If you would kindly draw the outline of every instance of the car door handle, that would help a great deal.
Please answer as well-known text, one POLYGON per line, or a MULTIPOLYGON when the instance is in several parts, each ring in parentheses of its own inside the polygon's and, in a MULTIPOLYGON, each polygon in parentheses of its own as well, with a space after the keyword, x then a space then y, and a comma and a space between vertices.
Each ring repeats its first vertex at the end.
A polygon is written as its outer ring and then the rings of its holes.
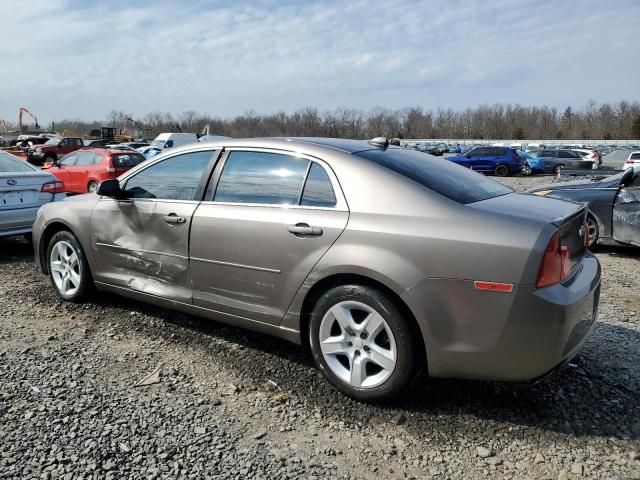
POLYGON ((186 222, 186 218, 179 216, 178 216, 174 213, 172 213, 164 217, 165 222, 169 223, 170 224, 183 224, 186 222))
POLYGON ((312 227, 305 223, 299 223, 288 227, 288 231, 293 234, 297 235, 312 236, 319 236, 323 234, 322 228, 318 227, 312 227))

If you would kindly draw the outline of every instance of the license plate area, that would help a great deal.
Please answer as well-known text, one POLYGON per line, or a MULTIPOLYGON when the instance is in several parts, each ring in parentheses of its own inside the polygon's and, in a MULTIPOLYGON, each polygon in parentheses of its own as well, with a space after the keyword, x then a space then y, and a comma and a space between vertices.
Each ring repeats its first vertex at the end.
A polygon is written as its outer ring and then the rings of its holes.
POLYGON ((32 191, 11 191, 7 192, 0 192, 0 208, 8 208, 25 207, 30 206, 34 204, 36 199, 36 192, 32 191))

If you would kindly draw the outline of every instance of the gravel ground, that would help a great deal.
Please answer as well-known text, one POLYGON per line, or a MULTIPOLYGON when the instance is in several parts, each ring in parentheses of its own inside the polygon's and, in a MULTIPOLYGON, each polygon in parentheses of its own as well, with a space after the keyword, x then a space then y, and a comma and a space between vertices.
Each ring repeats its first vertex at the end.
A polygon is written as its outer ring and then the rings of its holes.
MULTIPOLYGON (((36 273, 29 244, 13 239, 0 242, 0 478, 113 478, 435 478, 568 479, 575 478, 640 479, 640 300, 636 291, 640 282, 639 250, 607 248, 596 251, 604 269, 600 317, 595 333, 569 368, 541 384, 526 388, 500 383, 434 380, 421 382, 394 403, 380 406, 361 404, 341 396, 326 383, 301 348, 276 339, 105 294, 82 306, 58 302, 46 278, 36 273)), ((519 190, 552 180, 549 176, 505 180, 519 190)))

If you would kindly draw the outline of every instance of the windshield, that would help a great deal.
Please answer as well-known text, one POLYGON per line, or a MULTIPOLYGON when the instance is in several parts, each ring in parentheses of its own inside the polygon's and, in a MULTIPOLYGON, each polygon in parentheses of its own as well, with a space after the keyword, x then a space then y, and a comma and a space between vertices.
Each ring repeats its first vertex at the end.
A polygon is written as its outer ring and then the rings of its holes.
POLYGON ((61 140, 61 138, 55 137, 51 138, 43 145, 57 145, 61 140))
POLYGON ((12 155, 5 152, 0 151, 0 173, 15 173, 32 172, 36 169, 25 162, 17 158, 12 155))
POLYGON ((471 203, 511 193, 511 189, 478 173, 449 161, 414 151, 397 148, 384 150, 370 150, 354 153, 358 156, 374 162, 416 182, 454 201, 465 204, 471 203))

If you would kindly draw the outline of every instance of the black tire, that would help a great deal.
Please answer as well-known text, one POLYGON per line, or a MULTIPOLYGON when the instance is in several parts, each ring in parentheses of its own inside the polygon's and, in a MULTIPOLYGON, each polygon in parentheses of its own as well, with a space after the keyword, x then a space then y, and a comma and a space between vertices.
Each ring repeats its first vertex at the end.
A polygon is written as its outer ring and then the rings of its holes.
POLYGON ((589 234, 589 243, 588 245, 589 249, 596 247, 599 239, 599 226, 598 222, 594 216, 589 213, 587 217, 587 224, 590 231, 589 234))
POLYGON ((416 354, 410 329, 399 310, 385 293, 370 287, 352 284, 335 287, 324 293, 318 300, 314 306, 309 323, 309 336, 312 355, 318 368, 333 385, 345 395, 360 401, 380 401, 394 397, 408 385, 414 374, 417 367, 416 354), (389 377, 381 384, 375 387, 365 388, 357 388, 341 379, 330 369, 320 348, 320 327, 323 319, 331 307, 346 301, 355 301, 366 305, 382 316, 392 333, 395 341, 396 351, 396 362, 389 377))
POLYGON ((49 276, 51 282, 57 295, 63 300, 75 303, 80 303, 84 301, 93 288, 93 282, 89 266, 83 249, 75 235, 68 231, 64 230, 58 232, 51 238, 47 247, 47 253, 45 261, 47 262, 47 269, 49 276), (59 242, 65 242, 72 248, 78 259, 78 263, 76 271, 79 276, 79 284, 76 290, 71 294, 66 294, 60 290, 54 279, 54 272, 52 272, 52 252, 59 242))
POLYGON ((494 172, 495 175, 499 177, 505 177, 509 175, 510 171, 509 172, 509 167, 506 165, 502 165, 502 164, 496 166, 494 172))

